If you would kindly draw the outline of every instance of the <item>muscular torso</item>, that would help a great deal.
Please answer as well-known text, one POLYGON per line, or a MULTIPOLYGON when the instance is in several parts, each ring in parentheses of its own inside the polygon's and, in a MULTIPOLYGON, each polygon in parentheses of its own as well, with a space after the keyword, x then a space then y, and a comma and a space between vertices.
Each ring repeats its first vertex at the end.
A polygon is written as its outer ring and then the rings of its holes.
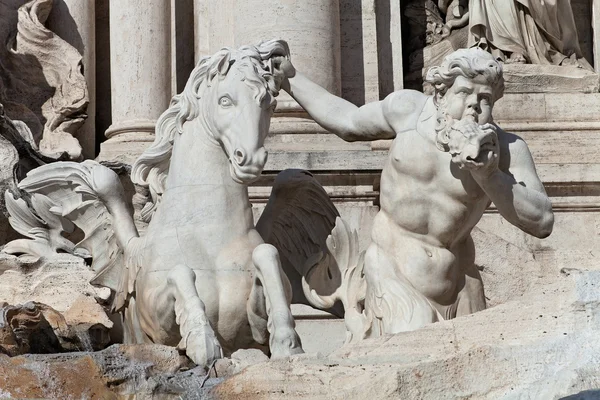
MULTIPOLYGON (((460 256, 467 238, 490 201, 468 171, 461 170, 452 163, 450 154, 439 150, 435 144, 435 129, 436 109, 431 100, 427 100, 418 118, 408 121, 398 121, 397 135, 393 142, 388 159, 382 173, 380 195, 381 211, 375 218, 372 235, 372 247, 376 247, 378 257, 386 257, 390 268, 392 268, 432 301, 443 304, 452 302, 455 295, 455 287, 460 269, 460 256)), ((378 264, 387 264, 379 259, 378 264)))

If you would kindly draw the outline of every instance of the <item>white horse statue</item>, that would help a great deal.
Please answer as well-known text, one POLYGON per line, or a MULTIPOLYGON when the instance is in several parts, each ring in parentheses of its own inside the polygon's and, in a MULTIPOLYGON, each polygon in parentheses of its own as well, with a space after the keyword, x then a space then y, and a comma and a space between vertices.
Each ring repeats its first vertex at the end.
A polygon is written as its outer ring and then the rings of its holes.
POLYGON ((197 364, 207 366, 214 360, 241 348, 258 347, 277 358, 303 352, 290 309, 291 287, 283 272, 277 249, 264 241, 254 226, 247 185, 259 176, 267 160, 264 144, 278 91, 278 84, 269 69, 269 59, 274 56, 287 56, 289 51, 284 41, 268 41, 256 46, 244 46, 237 50, 225 49, 201 60, 193 71, 182 93, 174 97, 170 107, 157 121, 155 142, 134 163, 131 176, 134 183, 149 187, 154 202, 148 203, 142 215, 151 221, 144 236, 140 237, 128 207, 119 178, 112 170, 93 161, 52 163, 35 169, 18 185, 30 198, 29 202, 6 193, 13 228, 35 240, 20 239, 9 243, 3 250, 10 253, 49 255, 59 250, 88 253, 93 259, 92 268, 98 273, 92 282, 115 290, 113 309, 122 312, 125 330, 125 341, 129 343, 161 343, 180 347, 197 364), (74 230, 74 224, 83 230, 86 238, 75 246, 63 237, 61 232, 74 230))

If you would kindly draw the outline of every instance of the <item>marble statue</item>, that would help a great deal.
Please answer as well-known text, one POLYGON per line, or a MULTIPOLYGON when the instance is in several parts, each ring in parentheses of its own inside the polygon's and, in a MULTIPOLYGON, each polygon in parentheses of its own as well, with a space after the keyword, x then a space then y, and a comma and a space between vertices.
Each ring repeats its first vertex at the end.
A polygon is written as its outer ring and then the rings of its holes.
MULTIPOLYGON (((577 60, 583 59, 579 44, 578 36, 570 0, 510 0, 499 2, 487 0, 469 0, 469 45, 476 45, 491 50, 496 56, 509 63, 520 63, 570 65, 580 65, 577 60)), ((590 66, 585 60, 581 60, 586 66, 590 66)))
POLYGON ((374 220, 370 244, 364 254, 359 254, 355 239, 342 220, 338 221, 326 244, 335 262, 315 260, 314 273, 323 268, 339 268, 337 287, 312 291, 312 280, 303 278, 304 291, 311 304, 324 308, 340 300, 344 305, 350 340, 416 329, 426 324, 475 312, 486 307, 482 281, 474 262, 475 249, 470 233, 492 201, 505 219, 528 234, 542 239, 551 234, 554 220, 551 203, 538 176, 527 144, 518 136, 504 131, 494 123, 492 113, 494 103, 503 96, 503 66, 489 53, 479 48, 457 50, 446 57, 441 66, 430 69, 427 79, 435 89, 433 97, 411 90, 396 91, 383 100, 358 107, 328 92, 297 71, 288 58, 275 58, 274 64, 283 86, 321 126, 347 141, 369 141, 381 139, 394 139, 381 175, 380 198, 381 208, 374 220))
POLYGON ((442 38, 449 36, 452 30, 461 28, 467 25, 469 20, 468 5, 468 0, 439 0, 438 5, 439 11, 445 15, 445 22, 441 36, 442 38))
POLYGON ((259 176, 267 159, 264 143, 275 104, 279 81, 274 78, 269 61, 274 56, 286 56, 289 51, 285 42, 274 40, 236 50, 225 48, 212 56, 203 58, 192 72, 183 92, 173 98, 171 105, 158 120, 155 141, 133 164, 132 181, 149 188, 153 199, 142 211, 150 221, 145 235, 140 237, 126 203, 120 181, 112 170, 94 161, 53 163, 33 170, 18 186, 26 194, 20 199, 7 191, 6 197, 13 227, 30 238, 16 240, 5 245, 4 252, 48 257, 60 250, 94 258, 92 268, 98 273, 92 283, 112 288, 115 293, 113 308, 123 314, 126 343, 152 342, 179 346, 197 364, 207 366, 214 360, 240 348, 258 347, 277 357, 300 353, 302 349, 289 306, 291 293, 289 283, 283 274, 278 252, 273 245, 265 243, 254 227, 247 185, 259 176), (75 245, 60 234, 73 231, 75 225, 85 233, 84 239, 75 245))

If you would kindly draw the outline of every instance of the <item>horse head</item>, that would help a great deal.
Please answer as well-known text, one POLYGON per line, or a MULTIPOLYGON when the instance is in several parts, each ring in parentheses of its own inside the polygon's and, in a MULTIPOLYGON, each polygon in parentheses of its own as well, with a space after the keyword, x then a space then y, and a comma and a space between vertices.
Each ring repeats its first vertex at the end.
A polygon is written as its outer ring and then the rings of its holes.
POLYGON ((233 180, 239 183, 249 183, 258 177, 262 171, 267 160, 267 153, 264 144, 269 128, 270 120, 276 105, 275 98, 278 94, 279 88, 267 62, 271 56, 288 55, 287 44, 281 41, 269 41, 256 46, 245 46, 237 50, 224 49, 208 60, 208 79, 204 80, 206 86, 203 97, 201 118, 209 136, 220 144, 230 163, 230 174, 233 180))
MULTIPOLYGON (((184 134, 184 123, 197 120, 201 128, 211 141, 220 145, 230 162, 230 174, 233 180, 239 183, 248 183, 257 178, 262 171, 267 159, 267 152, 264 147, 264 142, 268 132, 270 120, 276 103, 274 99, 278 94, 280 82, 272 73, 269 61, 272 57, 280 56, 289 57, 289 49, 287 43, 281 40, 272 40, 263 42, 256 46, 243 46, 238 49, 224 48, 212 56, 202 58, 191 73, 184 90, 173 98, 170 106, 157 121, 154 141, 136 161, 133 166, 131 176, 134 183, 142 186, 149 187, 155 207, 165 190, 165 186, 176 136, 184 134)), ((198 134, 197 129, 188 129, 187 134, 198 134)))

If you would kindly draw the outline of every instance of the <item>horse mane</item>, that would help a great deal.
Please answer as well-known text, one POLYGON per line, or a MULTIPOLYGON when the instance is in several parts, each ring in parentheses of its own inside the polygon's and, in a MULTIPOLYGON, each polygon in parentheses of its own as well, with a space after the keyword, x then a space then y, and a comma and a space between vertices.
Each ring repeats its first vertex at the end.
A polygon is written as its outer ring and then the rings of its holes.
POLYGON ((165 190, 165 185, 169 170, 174 140, 176 133, 183 134, 183 124, 202 115, 201 99, 204 91, 216 77, 223 78, 234 63, 243 73, 242 81, 255 90, 255 97, 260 103, 268 91, 274 96, 278 95, 279 88, 271 73, 266 67, 265 61, 274 56, 289 56, 289 49, 287 43, 281 40, 270 40, 261 43, 257 46, 243 46, 236 50, 231 48, 223 48, 212 56, 203 57, 192 71, 183 91, 172 99, 169 107, 157 120, 154 141, 133 164, 131 178, 133 183, 150 189, 152 202, 146 205, 142 211, 142 218, 145 222, 149 222, 165 190))

